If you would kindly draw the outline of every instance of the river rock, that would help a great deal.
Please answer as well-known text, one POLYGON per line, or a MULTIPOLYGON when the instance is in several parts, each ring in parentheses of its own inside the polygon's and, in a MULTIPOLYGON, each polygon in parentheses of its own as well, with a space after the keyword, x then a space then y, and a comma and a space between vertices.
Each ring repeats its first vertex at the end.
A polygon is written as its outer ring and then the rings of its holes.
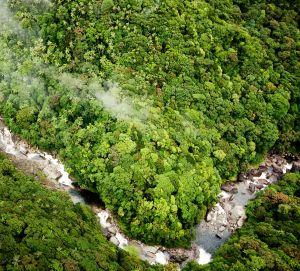
POLYGON ((14 153, 14 155, 17 159, 26 160, 27 160, 27 158, 26 154, 24 154, 18 150, 14 153))
POLYGON ((273 166, 273 172, 280 174, 280 175, 283 174, 283 169, 279 166, 277 164, 273 163, 272 168, 273 166))
POLYGON ((258 171, 259 169, 260 173, 266 172, 268 170, 268 166, 264 164, 262 164, 261 166, 260 164, 258 171))
POLYGON ((28 157, 30 160, 35 162, 39 164, 37 165, 42 169, 43 169, 49 165, 49 161, 47 160, 39 154, 31 154, 29 155, 28 156, 28 157))
POLYGON ((291 171, 295 172, 296 171, 300 171, 300 161, 294 161, 292 165, 292 167, 291 171))
POLYGON ((110 242, 111 242, 117 246, 119 246, 120 242, 118 240, 115 236, 113 236, 110 238, 110 242))
POLYGON ((221 232, 222 232, 227 228, 224 226, 220 226, 222 227, 219 227, 218 231, 221 232))
POLYGON ((222 235, 218 233, 215 235, 218 239, 222 239, 222 235))
POLYGON ((246 181, 247 179, 247 175, 245 173, 241 173, 239 174, 238 175, 238 179, 236 179, 240 182, 246 181))
POLYGON ((285 164, 286 162, 286 161, 282 156, 276 155, 275 154, 275 158, 278 165, 281 166, 285 164))
POLYGON ((108 230, 107 228, 102 228, 102 231, 105 237, 109 240, 112 235, 111 234, 108 230))
POLYGON ((155 255, 155 254, 158 250, 158 248, 153 246, 146 246, 145 245, 144 250, 146 253, 151 253, 155 255))
POLYGON ((152 262, 155 262, 156 256, 157 255, 151 252, 147 252, 146 250, 145 255, 149 258, 150 258, 152 262))
POLYGON ((227 214, 224 213, 224 214, 217 216, 217 218, 215 222, 215 226, 217 226, 214 228, 219 229, 217 228, 221 225, 225 226, 223 225, 227 225, 228 221, 227 220, 227 214))
POLYGON ((270 183, 265 179, 259 179, 257 180, 258 184, 267 185, 270 183))
POLYGON ((256 184, 255 188, 256 187, 259 191, 260 190, 264 188, 264 185, 262 184, 256 184))
POLYGON ((232 216, 233 218, 237 219, 245 215, 244 207, 239 205, 237 205, 231 210, 232 216))
POLYGON ((109 227, 108 230, 111 234, 116 234, 117 232, 117 231, 116 227, 112 226, 113 227, 109 227))
POLYGON ((222 185, 221 189, 227 192, 232 193, 237 193, 238 191, 238 190, 235 184, 231 182, 229 182, 227 183, 222 185))
POLYGON ((274 183, 275 182, 279 179, 278 178, 277 174, 274 174, 274 173, 268 178, 270 179, 268 179, 270 183, 274 183))
POLYGON ((48 167, 50 166, 46 167, 45 167, 43 171, 44 171, 45 175, 49 178, 54 180, 58 180, 62 175, 62 173, 56 169, 52 167, 48 167))
POLYGON ((189 251, 191 252, 190 259, 195 259, 199 258, 200 255, 199 246, 194 243, 192 246, 191 250, 189 251))
POLYGON ((268 179, 272 176, 273 172, 267 172, 266 175, 267 180, 268 179))
POLYGON ((41 155, 37 153, 33 153, 33 154, 28 155, 28 158, 33 161, 42 162, 40 161, 45 161, 45 160, 41 155))
POLYGON ((264 163, 267 167, 271 167, 273 162, 270 158, 267 158, 264 163))
POLYGON ((243 217, 239 218, 239 220, 237 221, 237 225, 238 227, 242 227, 244 223, 244 217, 243 217))
POLYGON ((252 177, 257 177, 261 176, 261 175, 264 170, 262 169, 252 169, 249 171, 249 175, 252 177))
POLYGON ((189 258, 188 251, 184 249, 180 249, 180 248, 178 249, 172 249, 168 250, 168 252, 170 256, 170 261, 173 263, 181 263, 188 259, 189 258))
POLYGON ((24 155, 26 155, 28 152, 27 146, 28 148, 28 146, 24 144, 21 144, 19 147, 20 154, 21 153, 24 155))
POLYGON ((254 183, 250 183, 249 186, 249 188, 248 188, 251 193, 254 193, 256 188, 255 184, 254 183))
POLYGON ((208 212, 205 219, 207 221, 205 222, 210 222, 212 220, 212 216, 210 212, 208 212))

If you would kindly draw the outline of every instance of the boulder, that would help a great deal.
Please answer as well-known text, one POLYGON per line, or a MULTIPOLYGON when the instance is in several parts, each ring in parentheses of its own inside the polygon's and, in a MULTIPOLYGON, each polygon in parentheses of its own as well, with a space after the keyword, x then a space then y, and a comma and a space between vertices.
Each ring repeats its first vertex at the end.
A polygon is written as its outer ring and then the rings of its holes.
POLYGON ((178 248, 180 249, 170 249, 168 252, 170 256, 170 262, 175 263, 181 263, 185 261, 189 258, 188 251, 178 248))
POLYGON ((265 160, 265 165, 269 167, 271 167, 273 162, 271 159, 267 158, 266 162, 265 160))
POLYGON ((258 170, 262 173, 263 172, 267 171, 268 170, 268 166, 263 164, 261 165, 260 165, 258 170))
POLYGON ((283 166, 286 162, 285 158, 281 157, 283 156, 276 155, 275 158, 276 156, 276 161, 279 166, 283 166))
POLYGON ((28 155, 28 157, 30 160, 40 162, 45 161, 45 158, 41 156, 41 155, 37 153, 33 153, 33 154, 28 155))
POLYGON ((243 206, 237 205, 231 210, 232 215, 231 215, 233 219, 239 219, 239 218, 244 216, 245 215, 245 211, 243 206))
POLYGON ((278 179, 278 175, 274 173, 272 173, 272 174, 269 178, 269 182, 272 183, 276 182, 278 179))
POLYGON ((108 231, 113 234, 116 234, 117 232, 117 231, 116 227, 112 226, 113 227, 108 227, 108 231))
POLYGON ((237 222, 237 226, 240 227, 242 227, 244 223, 244 217, 241 217, 237 222))
POLYGON ((21 153, 23 152, 17 151, 14 153, 14 156, 18 159, 27 160, 27 158, 26 154, 21 153))
POLYGON ((254 193, 256 188, 255 184, 254 183, 250 183, 249 186, 249 188, 248 188, 251 193, 254 193))
POLYGON ((231 182, 229 182, 227 183, 222 185, 221 189, 229 193, 238 193, 238 190, 235 184, 231 182))
POLYGON ((222 234, 221 236, 218 232, 215 236, 219 239, 222 239, 222 234))
POLYGON ((257 180, 258 184, 264 185, 268 185, 270 183, 265 179, 259 179, 257 180))
POLYGON ((119 243, 118 239, 114 236, 112 236, 109 241, 116 245, 117 246, 119 246, 120 243, 119 243))
POLYGON ((283 169, 279 166, 277 164, 273 163, 272 168, 273 166, 273 172, 280 174, 280 175, 283 174, 283 169))
POLYGON ((266 178, 268 179, 274 174, 272 172, 268 172, 266 175, 266 178))
POLYGON ((62 173, 55 168, 47 166, 48 167, 45 167, 43 171, 44 171, 45 175, 49 178, 54 180, 58 180, 62 175, 62 173))
POLYGON ((196 259, 200 257, 200 255, 199 246, 195 244, 193 244, 191 249, 190 252, 191 252, 189 256, 190 259, 193 259, 191 258, 196 259))
POLYGON ((226 227, 222 225, 223 226, 219 227, 218 231, 221 232, 223 232, 226 228, 226 227))
POLYGON ((30 159, 29 160, 36 162, 38 164, 39 168, 43 169, 49 165, 49 161, 47 160, 39 154, 37 153, 33 154, 30 154, 26 156, 30 159))
POLYGON ((206 222, 210 222, 212 220, 212 216, 210 212, 208 212, 205 219, 206 222))
POLYGON ((300 161, 294 161, 292 167, 291 171, 293 172, 298 171, 300 171, 300 161))
POLYGON ((151 252, 147 252, 146 250, 145 254, 149 259, 150 257, 152 261, 153 260, 155 263, 156 256, 157 255, 151 252))
POLYGON ((257 184, 255 185, 256 189, 260 190, 264 188, 264 185, 260 184, 257 184))
POLYGON ((222 203, 223 205, 226 201, 226 198, 221 198, 220 197, 219 202, 222 207, 222 203))
POLYGON ((26 148, 29 147, 24 144, 21 144, 19 147, 19 149, 20 153, 21 153, 25 155, 28 153, 28 149, 26 148))
POLYGON ((238 176, 237 180, 240 182, 246 181, 247 179, 247 175, 244 173, 239 173, 238 176))
POLYGON ((221 212, 217 212, 216 219, 215 217, 214 224, 219 225, 226 225, 227 223, 227 215, 225 210, 223 209, 219 211, 223 211, 221 212))
POLYGON ((249 171, 249 175, 252 177, 257 177, 261 176, 261 175, 264 170, 260 169, 252 169, 249 171))
POLYGON ((102 228, 102 231, 105 237, 109 240, 111 236, 111 234, 108 230, 107 228, 102 228))
POLYGON ((144 250, 146 253, 151 253, 155 254, 158 250, 158 248, 153 246, 146 246, 145 245, 144 250))

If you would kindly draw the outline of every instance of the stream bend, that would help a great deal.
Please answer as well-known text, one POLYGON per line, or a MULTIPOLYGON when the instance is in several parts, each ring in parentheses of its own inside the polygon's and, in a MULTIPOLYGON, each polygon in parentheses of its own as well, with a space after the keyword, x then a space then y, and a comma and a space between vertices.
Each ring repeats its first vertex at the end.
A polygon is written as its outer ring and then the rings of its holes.
POLYGON ((96 214, 106 236, 109 240, 120 248, 124 249, 128 246, 134 246, 139 254, 141 259, 145 260, 152 264, 166 264, 170 262, 182 264, 193 259, 200 264, 205 264, 209 262, 215 252, 230 236, 233 232, 242 226, 246 218, 245 211, 245 207, 250 199, 254 198, 256 192, 279 180, 286 172, 292 169, 293 163, 288 163, 286 159, 278 155, 268 156, 258 169, 251 169, 245 174, 240 174, 238 182, 228 183, 222 186, 222 191, 219 195, 217 204, 207 213, 206 217, 200 224, 196 226, 196 237, 192 244, 191 249, 169 249, 159 246, 148 246, 139 241, 128 239, 120 230, 111 213, 95 200, 91 200, 91 193, 82 191, 74 186, 73 182, 64 166, 59 160, 48 153, 40 151, 12 134, 1 118, 0 121, 0 149, 7 154, 11 155, 19 164, 27 165, 31 174, 38 170, 42 171, 50 182, 56 188, 67 192, 74 204, 79 203, 86 204, 90 206, 96 214))

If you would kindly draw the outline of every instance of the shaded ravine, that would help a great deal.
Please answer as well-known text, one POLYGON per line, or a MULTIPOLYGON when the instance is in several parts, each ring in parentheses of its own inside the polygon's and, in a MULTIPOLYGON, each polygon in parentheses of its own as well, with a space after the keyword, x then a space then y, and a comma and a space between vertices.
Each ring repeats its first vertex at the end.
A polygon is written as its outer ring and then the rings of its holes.
POLYGON ((255 197, 255 192, 264 188, 271 183, 276 182, 288 170, 292 169, 292 163, 288 163, 285 159, 277 155, 269 156, 261 166, 256 170, 252 169, 246 174, 239 176, 239 182, 232 183, 228 183, 222 187, 223 191, 220 193, 218 202, 207 214, 206 219, 201 222, 196 228, 196 237, 192 244, 191 249, 168 249, 161 246, 148 246, 139 241, 129 239, 121 232, 111 214, 94 194, 80 189, 72 184, 73 182, 62 163, 56 158, 49 154, 38 150, 12 134, 4 123, 0 118, 0 149, 4 152, 12 156, 15 161, 24 168, 25 165, 28 173, 34 174, 38 170, 42 171, 48 180, 48 186, 67 192, 74 203, 83 203, 89 205, 96 214, 108 240, 124 250, 128 246, 134 246, 139 254, 141 259, 145 260, 152 264, 158 263, 162 264, 173 263, 183 264, 188 261, 194 260, 201 264, 204 264, 209 262, 216 249, 226 241, 234 231, 242 226, 246 217, 245 214, 245 207, 248 201, 255 197))

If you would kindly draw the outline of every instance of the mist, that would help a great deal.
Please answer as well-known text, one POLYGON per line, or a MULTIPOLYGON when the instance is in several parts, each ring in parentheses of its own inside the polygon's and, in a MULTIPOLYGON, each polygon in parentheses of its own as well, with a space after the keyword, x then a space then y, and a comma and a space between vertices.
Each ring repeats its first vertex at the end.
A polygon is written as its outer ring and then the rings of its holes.
POLYGON ((0 15, 1 13, 0 20, 0 33, 2 34, 7 33, 11 34, 12 33, 22 34, 24 33, 22 28, 19 23, 15 20, 13 15, 10 11, 7 5, 7 1, 5 0, 0 0, 0 15))
MULTIPOLYGON (((144 121, 147 119, 149 112, 148 106, 133 98, 126 95, 125 91, 121 89, 117 83, 109 81, 105 83, 106 90, 100 88, 95 91, 95 96, 101 103, 106 111, 107 111, 114 117, 121 120, 140 121, 144 121)), ((92 87, 95 88, 95 85, 92 87)))
MULTIPOLYGON (((115 119, 142 123, 148 118, 149 112, 149 106, 140 98, 136 98, 131 94, 121 88, 116 82, 104 81, 100 78, 84 79, 77 75, 71 74, 67 72, 60 72, 60 69, 44 63, 40 62, 41 49, 43 46, 43 41, 37 36, 33 36, 29 35, 28 30, 22 28, 21 24, 15 19, 13 14, 9 8, 6 0, 0 0, 0 35, 6 35, 17 34, 21 40, 30 36, 31 42, 31 56, 34 60, 34 65, 31 69, 31 73, 23 75, 20 69, 14 70, 15 65, 21 67, 23 59, 18 63, 13 63, 14 56, 9 56, 10 50, 6 51, 6 62, 9 63, 10 71, 5 73, 8 81, 12 80, 19 82, 18 92, 25 100, 32 96, 36 96, 36 91, 37 87, 32 86, 33 82, 37 82, 41 90, 42 83, 39 78, 38 74, 32 74, 32 72, 37 72, 40 74, 44 74, 58 81, 59 83, 71 97, 80 97, 83 93, 85 98, 93 98, 97 100, 104 110, 110 113, 115 119), (14 78, 11 78, 13 69, 14 78)), ((45 0, 36 0, 37 4, 49 4, 52 2, 45 0)), ((0 100, 4 99, 2 93, 0 100)), ((44 97, 49 94, 45 92, 44 97)))

